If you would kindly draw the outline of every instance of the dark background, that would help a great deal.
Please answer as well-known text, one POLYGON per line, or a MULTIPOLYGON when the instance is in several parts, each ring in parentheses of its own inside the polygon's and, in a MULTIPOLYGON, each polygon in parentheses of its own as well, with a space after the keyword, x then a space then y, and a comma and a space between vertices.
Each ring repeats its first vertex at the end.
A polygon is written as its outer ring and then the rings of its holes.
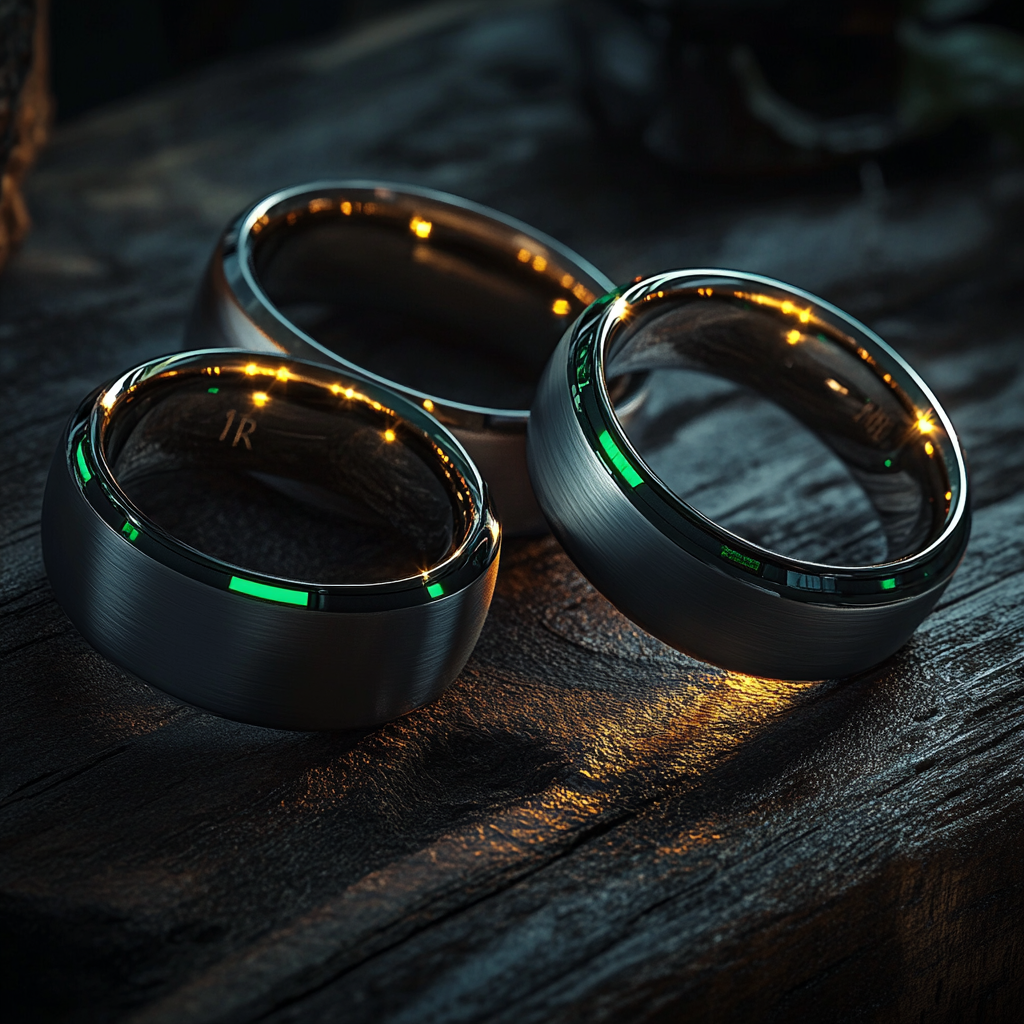
POLYGON ((416 0, 186 0, 54 0, 51 16, 52 82, 57 104, 57 120, 66 120, 107 101, 118 99, 218 58, 245 53, 258 48, 295 41, 330 30, 341 30, 400 9, 417 6, 416 0))
MULTIPOLYGON (((475 14, 367 48, 360 57, 304 60, 301 37, 351 28, 407 5, 55 0, 54 71, 64 125, 25 182, 34 228, 0 278, 0 1018, 7 1024, 454 1024, 1019 1021, 1024 1002, 1024 166, 978 115, 966 136, 933 133, 913 170, 895 173, 896 153, 699 179, 693 164, 606 140, 628 86, 595 60, 594 82, 585 83, 561 7, 475 14), (173 702, 92 651, 52 598, 39 550, 39 510, 47 471, 67 417, 98 382, 179 346, 199 277, 226 222, 255 198, 286 182, 363 176, 446 189, 524 219, 580 251, 616 281, 670 267, 731 266, 779 277, 831 300, 878 330, 934 387, 962 437, 974 495, 972 544, 948 593, 910 643, 887 663, 861 678, 783 685, 734 675, 691 660, 638 629, 595 591, 551 538, 508 543, 484 634, 465 672, 435 705, 364 735, 289 734, 229 722, 173 702), (931 158, 959 137, 962 160, 931 158)), ((681 156, 707 154, 708 124, 679 123, 681 156)), ((755 41, 766 67, 793 42, 783 26, 755 41)), ((743 149, 751 127, 738 111, 717 154, 743 149)), ((775 515, 804 509, 802 490, 778 488, 775 515)), ((794 166, 800 155, 774 149, 757 167, 794 166)), ((807 0, 800 11, 832 12, 848 0, 807 0)), ((729 11, 744 0, 702 0, 707 11, 729 11)), ((710 464, 729 483, 737 477, 730 458, 710 464)))

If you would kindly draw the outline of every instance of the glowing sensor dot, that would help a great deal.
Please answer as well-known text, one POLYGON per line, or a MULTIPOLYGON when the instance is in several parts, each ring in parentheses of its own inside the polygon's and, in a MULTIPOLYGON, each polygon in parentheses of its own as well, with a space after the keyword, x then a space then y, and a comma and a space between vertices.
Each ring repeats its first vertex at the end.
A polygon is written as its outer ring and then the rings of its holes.
POLYGON ((415 215, 410 222, 410 229, 418 238, 425 239, 430 236, 432 229, 432 222, 421 218, 415 215))

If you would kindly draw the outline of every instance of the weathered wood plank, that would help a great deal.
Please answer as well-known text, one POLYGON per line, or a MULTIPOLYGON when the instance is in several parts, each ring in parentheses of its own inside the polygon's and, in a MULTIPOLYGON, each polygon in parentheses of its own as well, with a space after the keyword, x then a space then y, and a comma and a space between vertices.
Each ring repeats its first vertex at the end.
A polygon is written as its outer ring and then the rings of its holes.
POLYGON ((60 130, 29 191, 37 231, 0 283, 0 431, 8 455, 0 486, 0 908, 4 997, 15 1019, 178 1021, 844 1019, 1005 1019, 1024 996, 1021 762, 1024 647, 1024 169, 989 157, 892 182, 887 196, 862 196, 855 176, 747 187, 685 181, 637 156, 603 154, 574 100, 570 53, 556 13, 536 4, 524 12, 474 16, 417 34, 396 22, 367 41, 232 65, 60 130), (281 183, 324 176, 372 175, 448 188, 510 211, 561 237, 620 279, 671 265, 728 264, 788 278, 861 314, 907 354, 952 410, 971 460, 978 518, 967 559, 939 609, 890 665, 846 683, 777 684, 704 667, 641 633, 591 589, 551 539, 507 545, 492 614, 473 659, 454 688, 432 707, 375 731, 333 736, 285 734, 229 723, 178 704, 115 669, 85 644, 52 600, 39 557, 38 513, 48 460, 64 420, 87 390, 133 361, 176 348, 197 276, 221 224, 247 200, 281 183))

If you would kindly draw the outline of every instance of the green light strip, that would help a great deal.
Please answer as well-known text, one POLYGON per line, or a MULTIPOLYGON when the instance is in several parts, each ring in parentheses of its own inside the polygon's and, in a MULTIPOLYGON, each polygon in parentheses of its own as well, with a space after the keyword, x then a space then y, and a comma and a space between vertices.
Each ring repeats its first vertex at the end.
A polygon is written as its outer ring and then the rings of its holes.
POLYGON ((208 388, 208 393, 211 394, 216 394, 220 391, 218 387, 210 387, 212 388, 208 388))
POLYGON ((442 583, 429 584, 427 588, 428 595, 432 598, 436 598, 442 596, 444 593, 444 589, 442 583))
POLYGON ((729 561, 751 572, 758 572, 761 566, 759 561, 743 554, 725 545, 721 545, 720 557, 729 561))
POLYGON ((880 581, 881 589, 886 590, 890 590, 896 587, 896 578, 891 578, 880 581))
POLYGON ((122 533, 126 536, 129 541, 134 542, 139 535, 139 530, 133 526, 133 524, 127 519, 122 527, 122 533))
POLYGON ((229 583, 229 590, 241 593, 264 600, 293 605, 308 606, 310 595, 305 591, 299 591, 273 586, 242 578, 232 576, 229 583))
POLYGON ((93 476, 87 464, 83 450, 83 442, 79 441, 76 451, 76 458, 79 471, 83 484, 88 483, 93 476))
POLYGON ((611 438, 607 430, 599 434, 599 441, 614 466, 630 486, 634 488, 643 482, 641 477, 627 460, 611 438))

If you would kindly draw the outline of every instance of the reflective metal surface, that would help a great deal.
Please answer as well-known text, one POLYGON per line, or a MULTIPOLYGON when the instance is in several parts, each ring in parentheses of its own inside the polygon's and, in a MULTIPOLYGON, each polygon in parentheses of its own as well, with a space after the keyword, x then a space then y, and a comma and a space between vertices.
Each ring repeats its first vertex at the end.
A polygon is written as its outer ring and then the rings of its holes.
POLYGON ((228 344, 335 362, 397 388, 447 425, 467 449, 490 486, 507 534, 542 533, 545 524, 531 491, 525 457, 525 425, 537 382, 564 328, 598 296, 613 288, 612 282, 571 250, 520 222, 466 200, 430 190, 361 181, 313 183, 272 193, 239 216, 227 229, 208 266, 186 335, 189 347, 228 344))
POLYGON ((952 424, 924 383, 898 355, 866 327, 816 297, 770 279, 731 271, 695 270, 662 274, 599 301, 566 333, 546 372, 531 414, 528 450, 535 491, 555 534, 585 575, 628 616, 660 639, 692 655, 736 671, 777 678, 808 679, 848 675, 879 663, 902 645, 939 598, 964 553, 970 526, 966 468, 952 424), (665 485, 633 445, 615 412, 607 381, 617 375, 687 367, 721 376, 773 400, 816 434, 844 464, 870 500, 884 531, 889 553, 882 562, 866 565, 829 565, 799 559, 765 548, 716 524, 665 485))
POLYGON ((304 362, 230 350, 206 350, 155 360, 134 369, 88 398, 72 419, 51 464, 43 507, 42 534, 46 570, 62 607, 94 647, 134 674, 184 700, 239 720, 285 728, 332 729, 375 725, 434 700, 452 681, 469 657, 485 619, 498 566, 500 530, 480 474, 453 436, 418 406, 362 376, 304 362))

